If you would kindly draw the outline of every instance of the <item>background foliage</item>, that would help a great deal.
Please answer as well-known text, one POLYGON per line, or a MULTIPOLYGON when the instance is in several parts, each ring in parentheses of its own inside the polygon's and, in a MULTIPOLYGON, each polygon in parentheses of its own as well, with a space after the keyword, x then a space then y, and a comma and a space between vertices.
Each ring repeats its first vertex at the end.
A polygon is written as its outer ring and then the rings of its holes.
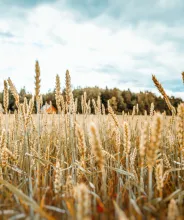
MULTIPOLYGON (((98 95, 102 96, 101 97, 102 102, 104 105, 107 112, 107 101, 110 100, 110 103, 112 107, 116 114, 121 114, 122 112, 123 111, 132 113, 133 108, 137 103, 139 106, 139 113, 144 115, 144 111, 147 110, 148 112, 152 102, 153 102, 155 106, 155 110, 161 112, 166 111, 167 114, 171 114, 167 107, 165 102, 161 96, 157 96, 153 93, 148 91, 136 93, 131 91, 132 90, 121 90, 117 88, 111 89, 107 88, 103 89, 98 87, 91 87, 81 88, 79 87, 73 90, 73 96, 78 99, 78 112, 81 113, 81 107, 80 103, 82 94, 83 94, 85 90, 87 94, 87 100, 92 100, 93 99, 97 100, 98 95)), ((47 102, 48 103, 52 102, 53 106, 56 107, 55 94, 55 90, 51 91, 49 91, 45 94, 42 95, 43 99, 43 103, 47 102)), ((32 96, 30 93, 26 92, 26 88, 22 88, 19 93, 20 97, 20 102, 23 102, 24 98, 25 96, 29 101, 32 96)), ((172 97, 169 97, 171 102, 174 107, 175 107, 179 106, 177 105, 182 102, 182 99, 171 96, 172 97)), ((13 96, 10 93, 10 99, 9 110, 13 112, 16 109, 15 104, 13 96)), ((0 103, 3 103, 3 92, 4 91, 0 92, 0 103)), ((92 113, 94 113, 94 110, 93 107, 91 102, 92 113)), ((63 91, 63 95, 65 93, 64 89, 63 91)))

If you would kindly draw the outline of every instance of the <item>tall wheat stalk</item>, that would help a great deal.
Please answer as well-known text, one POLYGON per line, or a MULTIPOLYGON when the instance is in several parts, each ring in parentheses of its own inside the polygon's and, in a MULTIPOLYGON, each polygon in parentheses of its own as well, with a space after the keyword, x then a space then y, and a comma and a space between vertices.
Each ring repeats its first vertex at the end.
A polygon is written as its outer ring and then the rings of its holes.
POLYGON ((154 115, 153 124, 151 128, 151 138, 150 142, 146 151, 147 160, 149 176, 148 175, 149 181, 148 179, 149 184, 149 188, 148 192, 149 198, 149 200, 150 202, 153 196, 153 192, 152 179, 153 167, 155 164, 156 157, 157 155, 157 151, 160 147, 161 141, 162 129, 162 125, 163 121, 162 120, 162 116, 159 114, 154 115))

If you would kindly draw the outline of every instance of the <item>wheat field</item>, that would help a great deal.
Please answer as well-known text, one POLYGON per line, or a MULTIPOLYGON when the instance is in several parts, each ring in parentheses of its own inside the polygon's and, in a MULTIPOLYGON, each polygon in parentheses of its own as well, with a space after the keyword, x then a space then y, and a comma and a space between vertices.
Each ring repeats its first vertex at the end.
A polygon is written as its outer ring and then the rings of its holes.
POLYGON ((41 75, 38 62, 36 62, 35 87, 35 93, 29 103, 25 97, 24 103, 20 103, 18 93, 10 78, 4 81, 4 97, 3 101, 4 113, 0 113, 0 219, 8 219, 12 220, 19 219, 74 219, 78 220, 103 219, 117 219, 121 220, 132 219, 166 219, 171 220, 184 219, 184 103, 180 104, 176 109, 172 106, 162 86, 153 75, 153 81, 165 100, 172 116, 168 116, 164 113, 154 111, 154 103, 151 104, 149 113, 145 111, 145 115, 139 115, 138 105, 135 106, 131 115, 123 111, 121 116, 115 114, 112 107, 108 103, 108 114, 105 114, 105 108, 99 96, 97 100, 89 100, 85 91, 81 100, 82 114, 78 114, 77 107, 77 100, 73 100, 70 75, 66 70, 65 83, 65 95, 61 95, 60 76, 56 75, 56 84, 55 95, 58 112, 54 114, 49 114, 40 111, 43 104, 40 88, 41 75), (9 97, 9 88, 15 99, 17 110, 12 114, 8 113, 9 97), (95 115, 91 115, 90 103, 94 105, 95 115), (35 102, 38 113, 34 114, 33 110, 35 102))

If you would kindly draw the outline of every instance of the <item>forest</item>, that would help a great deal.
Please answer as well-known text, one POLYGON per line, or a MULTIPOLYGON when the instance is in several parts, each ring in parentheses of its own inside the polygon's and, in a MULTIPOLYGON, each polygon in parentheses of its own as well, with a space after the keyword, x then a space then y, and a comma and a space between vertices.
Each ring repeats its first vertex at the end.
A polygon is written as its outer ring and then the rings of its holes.
MULTIPOLYGON (((77 109, 78 113, 82 113, 81 100, 82 95, 86 92, 87 97, 87 101, 90 100, 91 111, 92 115, 94 112, 94 108, 92 100, 97 100, 98 96, 100 96, 102 104, 103 104, 107 113, 108 113, 107 108, 108 99, 113 109, 116 114, 122 114, 123 111, 131 114, 134 106, 138 104, 139 110, 139 114, 144 114, 146 109, 148 113, 152 102, 155 106, 155 111, 162 112, 166 111, 166 114, 170 114, 170 112, 166 105, 164 99, 160 96, 158 96, 153 93, 149 91, 141 92, 137 93, 133 92, 130 89, 126 90, 121 90, 117 88, 110 89, 107 87, 104 89, 97 87, 88 87, 84 88, 78 87, 73 90, 73 96, 76 101, 77 98, 77 109)), ((55 98, 55 90, 42 94, 43 104, 52 102, 52 105, 57 109, 55 98)), ((32 95, 26 91, 25 87, 19 91, 20 101, 23 103, 25 96, 29 102, 30 98, 31 100, 32 95)), ((15 102, 12 94, 9 92, 9 110, 12 114, 16 108, 15 102)), ((177 105, 182 102, 183 99, 172 96, 169 97, 171 104, 175 107, 179 106, 177 105)), ((3 103, 3 91, 0 91, 0 103, 3 103)), ((63 96, 66 93, 64 89, 62 92, 63 96)), ((36 112, 35 108, 34 110, 35 114, 36 112)))

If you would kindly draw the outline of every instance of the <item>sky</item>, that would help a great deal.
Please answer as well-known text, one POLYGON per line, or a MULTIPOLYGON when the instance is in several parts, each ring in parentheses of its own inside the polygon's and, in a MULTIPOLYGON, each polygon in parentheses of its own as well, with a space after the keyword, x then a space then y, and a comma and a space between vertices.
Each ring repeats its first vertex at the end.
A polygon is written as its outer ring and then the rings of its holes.
POLYGON ((3 90, 3 80, 10 77, 18 90, 25 86, 28 92, 34 92, 35 60, 39 61, 41 72, 41 92, 43 93, 55 87, 55 75, 59 74, 61 81, 61 86, 63 89, 65 82, 65 73, 68 68, 71 76, 73 88, 91 86, 107 87, 112 88, 116 87, 123 90, 128 88, 135 92, 148 90, 157 93, 157 92, 150 77, 154 74, 162 84, 168 94, 184 98, 184 86, 182 82, 181 73, 184 69, 184 45, 183 41, 184 35, 184 0, 112 0, 0 0, 0 90, 3 90))

